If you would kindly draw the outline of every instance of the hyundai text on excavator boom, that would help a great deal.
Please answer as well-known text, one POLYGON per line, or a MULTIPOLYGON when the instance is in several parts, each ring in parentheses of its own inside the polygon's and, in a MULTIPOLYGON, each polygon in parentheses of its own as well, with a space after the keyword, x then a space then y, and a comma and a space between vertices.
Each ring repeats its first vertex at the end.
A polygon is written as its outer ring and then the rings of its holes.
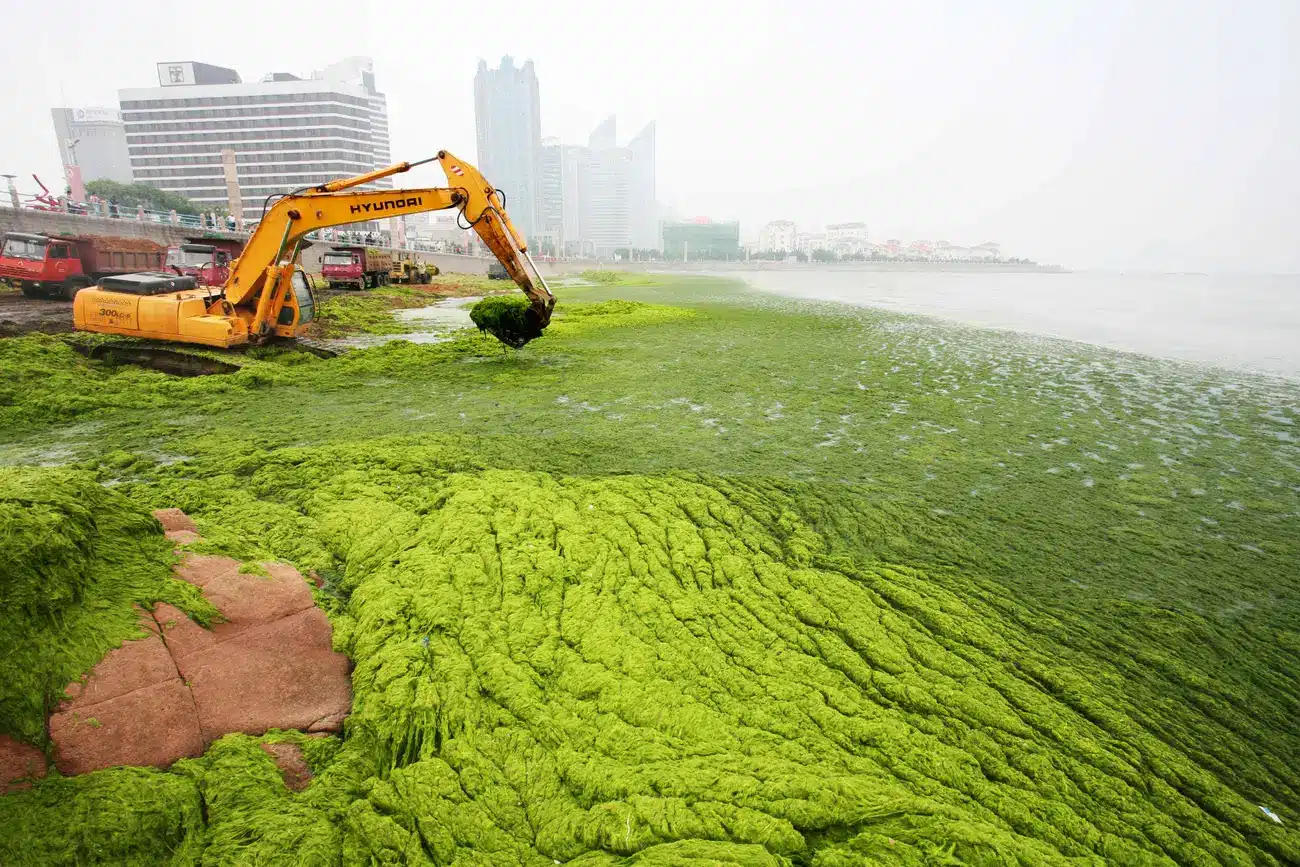
POLYGON ((548 325, 555 300, 528 253, 525 240, 509 220, 502 196, 473 166, 442 150, 436 157, 416 163, 400 163, 362 175, 336 180, 283 195, 265 212, 223 286, 198 288, 153 295, 140 295, 88 287, 77 292, 74 304, 75 329, 226 348, 265 341, 273 337, 293 338, 302 335, 314 314, 315 302, 310 283, 297 261, 303 239, 313 230, 367 220, 457 208, 529 299, 527 315, 538 331, 548 325), (438 160, 448 179, 450 187, 363 191, 351 189, 438 160))

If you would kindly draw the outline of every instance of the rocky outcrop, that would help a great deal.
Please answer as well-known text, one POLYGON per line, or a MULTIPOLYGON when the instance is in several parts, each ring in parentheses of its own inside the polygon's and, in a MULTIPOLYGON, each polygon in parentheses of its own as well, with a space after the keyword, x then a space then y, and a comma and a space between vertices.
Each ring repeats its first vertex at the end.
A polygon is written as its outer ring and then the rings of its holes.
MULTIPOLYGON (((65 776, 118 765, 168 766, 179 758, 199 755, 217 738, 235 731, 257 736, 274 727, 324 733, 340 731, 351 702, 349 661, 331 649, 331 627, 324 613, 315 606, 308 582, 292 566, 262 563, 255 574, 241 572, 241 563, 229 558, 186 553, 175 574, 200 588, 225 619, 206 630, 173 606, 161 602, 152 613, 139 610, 144 637, 128 641, 105 656, 83 680, 67 687, 69 697, 49 720, 56 765, 65 776)), ((155 513, 172 540, 184 545, 199 538, 193 522, 178 509, 155 513)))
POLYGON ((6 735, 0 735, 0 795, 30 786, 29 780, 45 777, 46 772, 46 759, 44 753, 38 748, 18 741, 6 735))

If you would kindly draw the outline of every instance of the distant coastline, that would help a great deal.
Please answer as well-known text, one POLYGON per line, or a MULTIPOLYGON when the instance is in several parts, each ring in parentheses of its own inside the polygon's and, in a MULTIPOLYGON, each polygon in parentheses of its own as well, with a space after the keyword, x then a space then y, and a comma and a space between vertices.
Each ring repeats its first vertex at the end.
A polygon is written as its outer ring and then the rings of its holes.
POLYGON ((886 272, 1009 273, 1072 273, 1061 266, 1028 263, 986 262, 925 262, 889 261, 809 262, 805 263, 754 260, 746 262, 604 262, 596 264, 589 261, 552 263, 549 267, 556 272, 580 271, 595 268, 623 271, 708 272, 801 271, 886 272))

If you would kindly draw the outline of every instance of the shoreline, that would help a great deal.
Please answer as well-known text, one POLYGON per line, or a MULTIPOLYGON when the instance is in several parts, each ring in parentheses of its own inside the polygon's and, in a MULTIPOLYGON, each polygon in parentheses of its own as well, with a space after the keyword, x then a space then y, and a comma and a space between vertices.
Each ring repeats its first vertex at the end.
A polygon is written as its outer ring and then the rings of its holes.
POLYGON ((716 273, 744 273, 766 271, 814 272, 856 272, 1013 273, 1067 274, 1073 272, 1060 266, 1010 263, 952 263, 880 261, 875 262, 792 263, 768 261, 751 261, 747 262, 638 262, 624 263, 561 262, 538 264, 552 273, 570 273, 591 270, 709 274, 716 273))

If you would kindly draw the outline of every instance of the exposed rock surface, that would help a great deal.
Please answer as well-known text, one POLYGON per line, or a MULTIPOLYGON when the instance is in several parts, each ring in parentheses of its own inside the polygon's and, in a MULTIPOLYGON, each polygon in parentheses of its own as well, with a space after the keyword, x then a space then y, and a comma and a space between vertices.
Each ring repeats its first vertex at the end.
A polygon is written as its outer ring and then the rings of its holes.
MULTIPOLYGON (((274 727, 315 732, 338 732, 351 704, 348 658, 331 650, 331 628, 325 614, 315 606, 308 582, 290 565, 272 563, 260 564, 266 575, 241 573, 238 560, 188 553, 176 570, 177 576, 198 586, 226 619, 206 630, 171 605, 160 603, 152 614, 139 610, 145 637, 126 642, 105 656, 83 680, 66 688, 69 697, 49 720, 57 768, 66 775, 120 765, 167 766, 179 758, 200 755, 214 739, 235 731, 257 736, 274 727)), ((154 513, 174 540, 183 545, 197 535, 192 521, 180 509, 154 513)), ((0 742, 0 779, 19 763, 0 742)), ((37 749, 40 771, 44 773, 44 757, 37 749)))
POLYGON ((301 791, 311 782, 312 774, 299 746, 292 743, 262 743, 260 748, 271 755, 280 771, 286 785, 291 791, 301 791))
POLYGON ((0 735, 0 794, 25 788, 29 785, 27 778, 43 778, 46 773, 46 759, 42 751, 35 747, 16 740, 6 735, 0 735))

